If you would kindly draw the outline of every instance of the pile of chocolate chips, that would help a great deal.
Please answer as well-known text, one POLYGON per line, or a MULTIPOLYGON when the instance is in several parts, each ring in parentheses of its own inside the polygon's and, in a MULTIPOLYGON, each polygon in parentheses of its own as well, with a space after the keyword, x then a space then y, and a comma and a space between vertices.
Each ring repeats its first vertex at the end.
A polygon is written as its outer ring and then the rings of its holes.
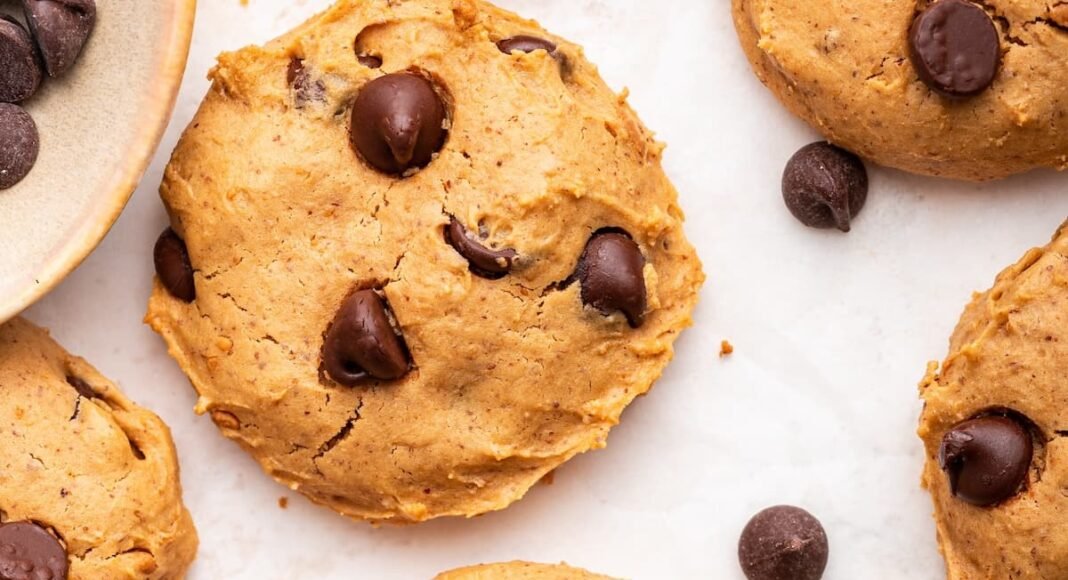
POLYGON ((10 188, 23 179, 31 170, 37 159, 39 148, 39 138, 36 125, 31 117, 20 105, 35 96, 45 77, 57 78, 73 67, 96 22, 96 0, 21 0, 26 27, 19 20, 0 14, 0 189, 10 188))

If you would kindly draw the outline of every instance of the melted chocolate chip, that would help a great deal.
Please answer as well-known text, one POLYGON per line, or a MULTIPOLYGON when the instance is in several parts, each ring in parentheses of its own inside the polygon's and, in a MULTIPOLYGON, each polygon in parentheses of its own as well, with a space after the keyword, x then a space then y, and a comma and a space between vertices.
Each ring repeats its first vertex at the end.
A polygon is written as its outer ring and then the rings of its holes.
POLYGON ((49 75, 53 77, 60 76, 72 66, 80 54, 95 24, 96 16, 96 7, 95 0, 22 0, 25 14, 49 75))
POLYGON ((606 315, 619 311, 623 313, 632 327, 637 328, 642 325, 647 302, 647 293, 644 276, 645 259, 638 246, 627 233, 616 230, 601 230, 590 239, 580 259, 573 278, 580 282, 582 302, 606 315))
POLYGON ((381 380, 397 380, 407 374, 411 367, 409 354, 403 340, 391 323, 386 301, 374 290, 361 290, 348 297, 339 310, 326 335, 322 354, 324 370, 331 379, 345 386, 355 386, 369 378, 381 380))
POLYGON ((985 90, 993 83, 1000 65, 1000 37, 994 22, 981 6, 965 0, 937 0, 916 17, 909 33, 910 57, 920 79, 933 90, 945 96, 958 98, 977 95, 985 90))
POLYGON ((42 80, 42 72, 37 60, 35 47, 29 34, 23 26, 16 21, 6 16, 0 16, 0 102, 17 103, 28 99, 35 94, 42 80))
POLYGON ((383 63, 383 59, 379 56, 368 54, 361 54, 356 56, 359 63, 368 68, 377 69, 381 67, 383 63))
POLYGON ((0 579, 9 580, 66 580, 68 576, 68 560, 66 551, 59 540, 42 527, 32 522, 21 521, 0 524, 0 579))
POLYGON ((992 506, 1012 497, 1020 491, 1026 482, 1033 456, 1033 441, 1028 429, 1015 419, 1003 416, 986 416, 966 421, 956 426, 944 435, 939 454, 940 465, 947 475, 952 493, 963 501, 976 506, 992 506))
POLYGON ((429 80, 416 73, 405 72, 385 75, 367 83, 360 92, 353 105, 350 127, 350 142, 368 164, 384 173, 400 175, 412 169, 425 167, 444 144, 447 133, 445 128, 446 116, 445 104, 429 80))
POLYGON ((67 383, 82 397, 91 399, 99 397, 97 394, 87 382, 80 378, 69 374, 66 378, 67 383))
POLYGON ((322 81, 312 79, 304 65, 304 61, 295 57, 290 60, 287 70, 287 81, 294 93, 294 101, 297 108, 301 108, 309 102, 324 102, 326 98, 326 88, 322 81))
POLYGON ((504 277, 511 270, 518 255, 516 251, 511 249, 499 250, 492 250, 480 244, 469 236, 466 229, 456 218, 452 217, 449 225, 445 226, 445 239, 455 250, 469 262, 469 268, 472 273, 487 279, 498 279, 504 277))
POLYGON ((160 236, 156 243, 154 250, 154 262, 156 271, 162 285, 173 296, 186 302, 192 302, 196 297, 196 292, 193 269, 185 243, 172 228, 168 228, 160 236))
POLYGON ((835 227, 844 232, 851 231, 851 221, 861 210, 865 204, 868 192, 868 178, 864 164, 856 155, 825 142, 817 142, 802 148, 787 163, 782 180, 782 194, 787 207, 800 222, 809 227, 825 229, 835 227))
POLYGON ((17 105, 0 103, 0 190, 12 187, 24 178, 30 171, 36 162, 39 151, 39 137, 36 124, 27 112, 17 105))
POLYGON ((496 43, 499 50, 507 55, 517 51, 519 52, 530 53, 539 50, 544 50, 550 54, 554 54, 557 48, 556 44, 548 40, 538 37, 527 35, 519 35, 503 39, 496 43))
POLYGON ((820 522, 807 511, 791 506, 777 506, 762 511, 753 517, 744 529, 739 542, 738 550, 739 560, 744 573, 749 580, 819 580, 823 575, 828 561, 829 551, 828 539, 820 522))

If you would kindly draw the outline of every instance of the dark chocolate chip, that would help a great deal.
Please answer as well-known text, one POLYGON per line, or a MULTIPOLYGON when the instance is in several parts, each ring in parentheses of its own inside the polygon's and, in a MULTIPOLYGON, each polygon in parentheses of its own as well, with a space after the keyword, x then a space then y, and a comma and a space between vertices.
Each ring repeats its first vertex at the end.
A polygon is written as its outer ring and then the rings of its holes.
POLYGON ((986 416, 966 421, 956 426, 944 435, 939 453, 940 465, 947 475, 952 493, 963 501, 976 506, 992 506, 1010 498, 1020 492, 1027 479, 1033 456, 1033 441, 1028 429, 1015 419, 1003 416, 986 416))
POLYGON ((763 510, 751 519, 742 533, 738 548, 739 561, 748 580, 819 580, 823 575, 829 558, 829 546, 825 530, 817 519, 805 510, 790 506, 777 506, 763 510))
POLYGON ((551 41, 538 37, 527 35, 519 35, 503 39, 496 43, 499 50, 507 55, 517 51, 526 53, 530 53, 539 50, 544 50, 550 54, 556 53, 557 45, 551 41))
POLYGON ((35 94, 42 80, 42 72, 37 60, 36 49, 30 35, 23 26, 16 21, 6 16, 0 16, 0 102, 15 103, 25 101, 35 94))
POLYGON ((322 355, 324 369, 330 378, 344 386, 355 386, 368 378, 382 380, 397 380, 407 374, 411 366, 410 357, 403 339, 394 328, 391 322, 386 301, 374 290, 361 290, 348 297, 342 305, 326 334, 322 355))
POLYGON ((444 144, 447 133, 445 128, 446 110, 444 102, 428 79, 412 71, 385 75, 369 82, 362 88, 353 105, 350 127, 350 142, 368 164, 380 171, 390 174, 403 174, 411 169, 425 167, 444 144))
POLYGON ((156 271, 161 283, 171 295, 186 302, 192 302, 196 297, 196 292, 193 269, 185 242, 173 229, 167 228, 160 236, 156 243, 154 250, 154 261, 156 271))
POLYGON ((294 101, 297 108, 301 108, 309 102, 326 102, 326 88, 322 80, 313 80, 304 65, 303 60, 293 57, 287 68, 287 81, 294 92, 294 101))
POLYGON ((379 56, 368 54, 361 54, 356 56, 359 63, 368 68, 377 69, 381 67, 383 63, 383 59, 379 56))
POLYGON ((803 147, 787 163, 782 180, 782 193, 787 207, 800 222, 809 227, 825 229, 835 227, 844 232, 850 232, 851 220, 857 216, 866 202, 868 191, 868 176, 863 162, 854 154, 825 142, 818 142, 803 147))
POLYGON ((472 273, 488 279, 498 279, 504 277, 511 270, 518 255, 516 251, 511 249, 497 250, 489 249, 473 239, 469 236, 467 230, 456 218, 452 217, 449 225, 445 226, 445 239, 455 250, 469 262, 469 268, 472 273))
POLYGON ((68 559, 66 551, 58 539, 41 526, 27 521, 0 524, 0 580, 66 580, 68 576, 68 559))
POLYGON ((582 302, 606 315, 619 311, 623 313, 632 327, 637 328, 642 325, 647 302, 647 293, 644 276, 645 259, 636 243, 624 232, 610 229, 597 232, 589 241, 580 259, 573 278, 580 282, 582 302))
POLYGON ((66 378, 67 383, 82 397, 91 399, 99 397, 97 394, 87 382, 80 378, 69 374, 66 378))
POLYGON ((22 0, 25 14, 45 65, 48 74, 53 77, 60 76, 72 66, 80 54, 95 24, 96 16, 96 7, 95 0, 22 0))
POLYGON ((10 188, 23 179, 30 171, 36 162, 39 151, 39 137, 36 124, 27 112, 17 105, 0 102, 0 190, 10 188))
POLYGON ((916 17, 909 33, 910 57, 920 79, 933 90, 945 96, 957 98, 973 96, 985 91, 993 82, 999 69, 1001 54, 999 33, 993 21, 981 6, 965 0, 939 0, 931 4, 916 17))

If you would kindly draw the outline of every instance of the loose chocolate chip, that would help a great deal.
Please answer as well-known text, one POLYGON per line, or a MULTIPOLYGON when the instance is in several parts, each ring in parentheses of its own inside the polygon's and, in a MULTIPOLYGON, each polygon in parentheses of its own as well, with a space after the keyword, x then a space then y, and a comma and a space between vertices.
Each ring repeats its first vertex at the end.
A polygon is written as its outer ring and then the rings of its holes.
POLYGON ((939 454, 940 465, 947 475, 952 493, 963 501, 976 506, 992 506, 1012 497, 1021 490, 1027 478, 1033 455, 1033 441, 1028 429, 1015 419, 1003 416, 986 416, 966 421, 956 426, 944 435, 939 454))
POLYGON ((604 230, 594 234, 588 243, 580 259, 573 278, 580 281, 582 302, 606 315, 619 311, 623 312, 632 328, 639 328, 643 323, 647 300, 647 293, 644 276, 645 259, 638 246, 627 233, 616 230, 604 230))
POLYGON ((787 207, 800 222, 809 227, 825 229, 835 227, 844 232, 850 232, 851 221, 861 210, 866 202, 868 191, 868 178, 864 164, 856 155, 825 142, 818 142, 803 147, 787 163, 782 180, 782 193, 787 207))
POLYGON ((444 144, 447 133, 445 128, 446 114, 445 105, 429 80, 412 71, 385 75, 367 83, 356 98, 351 115, 350 138, 352 145, 371 166, 387 174, 403 174, 411 169, 425 167, 444 144))
POLYGON ((915 18, 909 34, 910 55, 913 65, 922 81, 933 90, 945 96, 958 98, 973 96, 982 92, 992 84, 1000 66, 1000 40, 998 31, 993 21, 981 6, 965 0, 939 0, 930 5, 915 18))
POLYGON ((358 62, 364 66, 369 68, 376 69, 380 68, 384 62, 380 56, 368 54, 361 54, 357 56, 358 62))
POLYGON ((290 61, 287 70, 287 81, 294 92, 294 100, 297 108, 302 108, 307 102, 321 102, 325 101, 326 88, 322 81, 312 79, 304 66, 303 60, 293 57, 290 61))
POLYGON ((43 59, 48 74, 53 77, 60 76, 72 66, 80 54, 95 24, 96 16, 96 7, 95 0, 23 0, 24 12, 43 59))
POLYGON ((28 99, 35 94, 41 82, 42 72, 37 60, 35 47, 29 33, 17 21, 5 16, 0 16, 0 102, 17 103, 28 99))
POLYGON ((68 576, 68 560, 66 551, 57 538, 42 527, 32 522, 21 521, 0 524, 0 580, 66 580, 68 576))
POLYGON ((82 379, 72 375, 68 375, 66 378, 67 383, 76 390, 77 393, 82 397, 91 399, 98 397, 97 393, 93 390, 91 386, 82 379))
POLYGON ((0 190, 8 189, 23 179, 30 171, 36 162, 39 151, 39 137, 36 125, 28 113, 20 107, 14 104, 0 103, 0 190))
POLYGON ((171 295, 186 302, 192 302, 196 297, 196 292, 193 269, 185 242, 173 229, 167 228, 160 236, 156 243, 154 250, 154 261, 156 271, 161 283, 171 295))
POLYGON ((557 45, 551 41, 538 37, 527 35, 519 35, 512 37, 503 39, 497 42, 497 46, 500 51, 506 54, 510 54, 517 51, 526 53, 530 53, 539 50, 544 50, 550 54, 556 53, 557 45))
POLYGON ((738 553, 742 569, 749 580, 818 580, 822 577, 827 564, 829 553, 828 539, 820 522, 805 510, 790 506, 776 506, 762 511, 753 517, 744 529, 739 542, 738 553))
POLYGON ((410 357, 402 338, 394 329, 387 311, 387 302, 373 290, 361 290, 348 297, 341 307, 326 334, 322 355, 324 370, 335 381, 346 386, 355 386, 366 379, 395 380, 404 376, 410 369, 410 357))
POLYGON ((445 228, 445 240, 462 256, 468 260, 470 272, 488 279, 498 279, 504 277, 511 270, 518 255, 516 251, 511 249, 499 250, 494 250, 487 248, 468 236, 467 229, 454 216, 445 228))

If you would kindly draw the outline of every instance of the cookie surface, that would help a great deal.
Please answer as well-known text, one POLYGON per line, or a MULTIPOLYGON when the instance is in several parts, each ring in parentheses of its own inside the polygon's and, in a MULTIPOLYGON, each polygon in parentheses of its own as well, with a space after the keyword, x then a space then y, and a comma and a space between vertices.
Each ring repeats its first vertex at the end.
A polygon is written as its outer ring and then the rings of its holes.
POLYGON ((550 565, 516 561, 506 563, 482 565, 463 568, 443 573, 437 576, 434 580, 611 580, 611 578, 561 564, 557 565, 550 565))
MULTIPOLYGON (((0 402, 0 429, 4 434, 0 457, 0 543, 17 553, 17 560, 35 563, 40 574, 69 566, 69 579, 182 579, 197 550, 197 537, 189 514, 182 504, 176 454, 167 427, 153 414, 134 405, 112 384, 84 361, 67 353, 43 331, 20 318, 0 326, 0 384, 4 385, 0 402), (59 537, 61 543, 52 543, 49 534, 59 537)), ((5 550, 0 550, 0 576, 8 563, 5 550)))
POLYGON ((386 3, 345 0, 269 45, 223 54, 212 73, 213 87, 175 152, 160 190, 175 231, 186 245, 162 255, 167 284, 157 281, 146 319, 163 338, 200 395, 198 406, 282 483, 352 518, 403 523, 450 515, 469 516, 507 507, 550 471, 577 454, 601 447, 626 406, 651 387, 673 355, 673 341, 690 322, 703 276, 698 258, 683 233, 676 192, 659 166, 662 149, 621 97, 607 88, 577 46, 545 32, 535 23, 475 0, 418 0, 386 3), (426 124, 439 114, 434 94, 446 108, 442 125, 426 124), (403 99, 381 98, 398 90, 403 99))
POLYGON ((1068 101, 1062 88, 1068 85, 1068 67, 1063 56, 1068 53, 1068 6, 1043 0, 992 0, 982 3, 1000 34, 1000 67, 989 88, 974 96, 957 100, 941 96, 923 82, 910 59, 909 32, 919 9, 916 3, 862 0, 845 4, 838 2, 797 3, 790 0, 733 0, 733 16, 740 41, 757 75, 788 108, 837 144, 877 163, 917 173, 969 180, 996 179, 1038 167, 1068 168, 1068 101))
POLYGON ((1068 281, 1068 231, 1062 229, 1047 247, 1030 251, 1021 261, 1001 273, 992 289, 976 296, 966 310, 951 340, 950 353, 940 369, 934 362, 920 388, 925 405, 919 432, 928 453, 923 482, 933 497, 938 535, 951 580, 986 578, 1068 578, 1068 537, 1060 533, 1068 516, 1068 386, 1063 382, 1068 370, 1068 281))

